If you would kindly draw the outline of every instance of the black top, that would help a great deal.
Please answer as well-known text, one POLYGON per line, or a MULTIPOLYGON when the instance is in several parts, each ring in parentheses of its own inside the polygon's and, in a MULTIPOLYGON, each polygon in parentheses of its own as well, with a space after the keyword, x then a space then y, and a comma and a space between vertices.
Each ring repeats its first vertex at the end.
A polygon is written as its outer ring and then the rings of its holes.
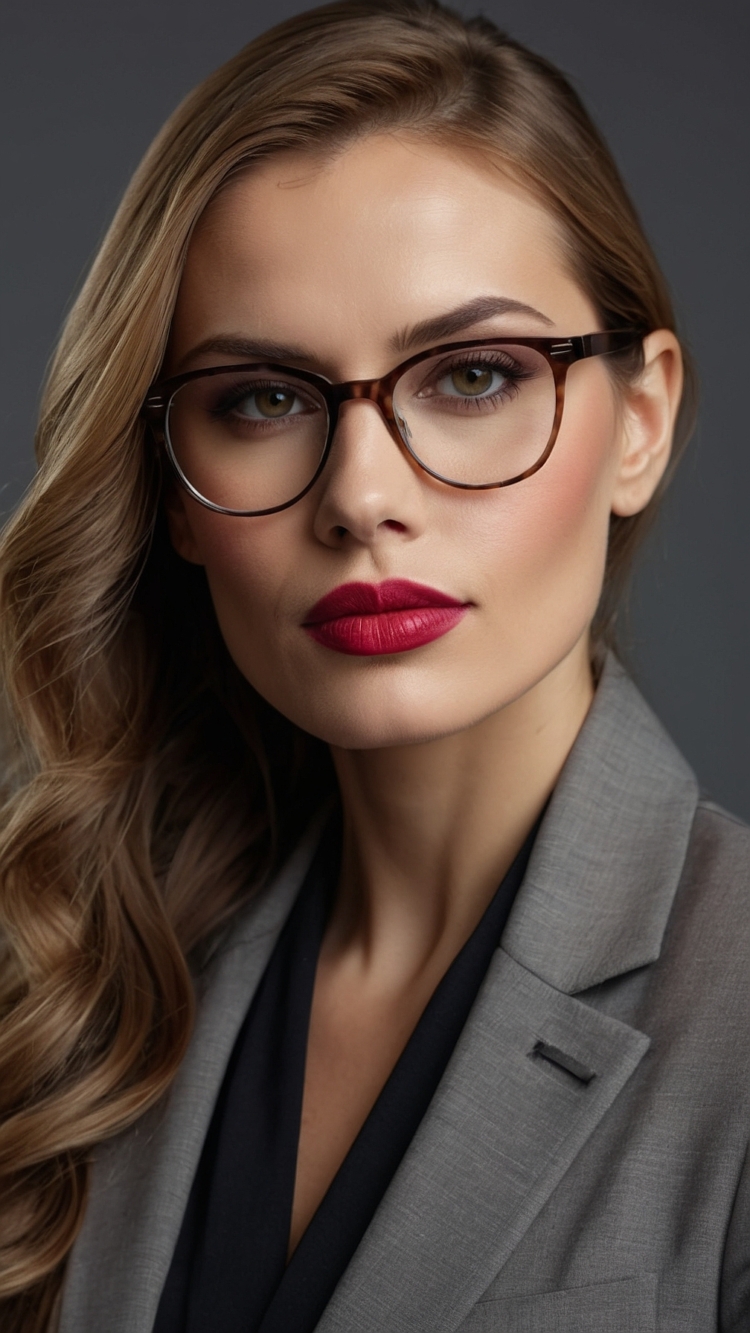
POLYGON ((362 1128, 287 1265, 309 1020, 318 955, 338 879, 341 829, 331 827, 322 840, 291 913, 281 933, 236 1040, 205 1143, 153 1328, 158 1333, 312 1333, 366 1230, 429 1105, 462 1030, 496 948, 527 865, 536 831, 532 832, 472 934, 441 980, 362 1128))

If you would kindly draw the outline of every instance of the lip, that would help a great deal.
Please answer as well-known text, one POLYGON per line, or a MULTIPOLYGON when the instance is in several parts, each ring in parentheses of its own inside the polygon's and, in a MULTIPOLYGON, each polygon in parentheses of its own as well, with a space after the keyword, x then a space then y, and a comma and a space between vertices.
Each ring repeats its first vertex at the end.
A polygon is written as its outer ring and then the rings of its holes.
POLYGON ((303 626, 313 639, 327 647, 350 655, 363 656, 387 655, 408 651, 442 637, 458 624, 470 606, 434 588, 402 579, 390 579, 378 584, 354 582, 340 585, 318 601, 306 615, 303 626))

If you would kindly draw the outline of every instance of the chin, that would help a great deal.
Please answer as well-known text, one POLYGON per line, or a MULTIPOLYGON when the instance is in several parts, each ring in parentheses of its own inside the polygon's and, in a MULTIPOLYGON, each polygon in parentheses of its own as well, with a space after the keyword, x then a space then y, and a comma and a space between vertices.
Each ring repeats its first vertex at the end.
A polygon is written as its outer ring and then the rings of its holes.
POLYGON ((469 689, 466 682, 459 687, 453 680, 447 688, 445 683, 410 682, 410 687, 392 680, 358 682, 359 688, 346 688, 354 682, 338 682, 338 688, 332 690, 328 684, 318 691, 311 690, 303 700, 299 690, 285 698, 280 690, 261 691, 276 709, 302 729, 333 747, 350 750, 373 750, 428 743, 472 727, 497 706, 491 701, 485 709, 477 706, 477 694, 469 689), (473 706, 469 710, 464 702, 470 699, 473 706))

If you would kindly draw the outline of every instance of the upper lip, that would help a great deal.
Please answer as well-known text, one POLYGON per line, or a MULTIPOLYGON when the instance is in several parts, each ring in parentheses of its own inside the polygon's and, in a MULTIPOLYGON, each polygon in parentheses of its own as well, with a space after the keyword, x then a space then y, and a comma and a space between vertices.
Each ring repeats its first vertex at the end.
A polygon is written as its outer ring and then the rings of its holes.
POLYGON ((307 613, 304 620, 305 624, 315 624, 345 616, 370 615, 424 607, 456 607, 466 605, 463 601, 432 587, 403 579, 389 579, 377 584, 351 582, 340 585, 323 596, 307 613))

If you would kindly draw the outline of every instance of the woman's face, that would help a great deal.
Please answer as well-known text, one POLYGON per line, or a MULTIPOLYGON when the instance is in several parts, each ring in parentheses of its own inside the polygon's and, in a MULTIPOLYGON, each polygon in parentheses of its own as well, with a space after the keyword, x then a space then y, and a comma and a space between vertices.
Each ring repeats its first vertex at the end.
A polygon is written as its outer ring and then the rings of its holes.
MULTIPOLYGON (((343 748, 370 748, 425 740, 473 726, 530 691, 573 657, 585 659, 587 632, 601 592, 610 511, 643 505, 657 478, 635 504, 622 495, 629 454, 627 418, 602 357, 574 364, 569 370, 563 424, 550 458, 537 473, 508 489, 461 491, 432 479, 396 444, 375 404, 361 400, 344 403, 328 463, 311 492, 284 512, 253 518, 218 515, 175 488, 168 505, 173 542, 184 557, 204 565, 222 633, 237 667, 272 705, 307 731, 343 748), (323 596, 346 583, 376 585, 395 579, 429 586, 459 604, 439 638, 396 652, 376 652, 377 634, 355 635, 357 652, 346 651, 347 635, 311 629, 310 610, 323 596)), ((170 374, 246 359, 221 350, 235 342, 270 343, 291 350, 284 360, 337 381, 380 377, 409 355, 442 342, 498 336, 567 336, 595 331, 598 316, 566 266, 563 246, 551 216, 527 194, 474 157, 395 135, 364 139, 329 163, 288 155, 238 179, 210 204, 191 243, 174 319, 167 366, 170 374), (439 319, 446 326, 438 331, 420 327, 439 319), (483 300, 484 310, 454 313, 483 300)))

